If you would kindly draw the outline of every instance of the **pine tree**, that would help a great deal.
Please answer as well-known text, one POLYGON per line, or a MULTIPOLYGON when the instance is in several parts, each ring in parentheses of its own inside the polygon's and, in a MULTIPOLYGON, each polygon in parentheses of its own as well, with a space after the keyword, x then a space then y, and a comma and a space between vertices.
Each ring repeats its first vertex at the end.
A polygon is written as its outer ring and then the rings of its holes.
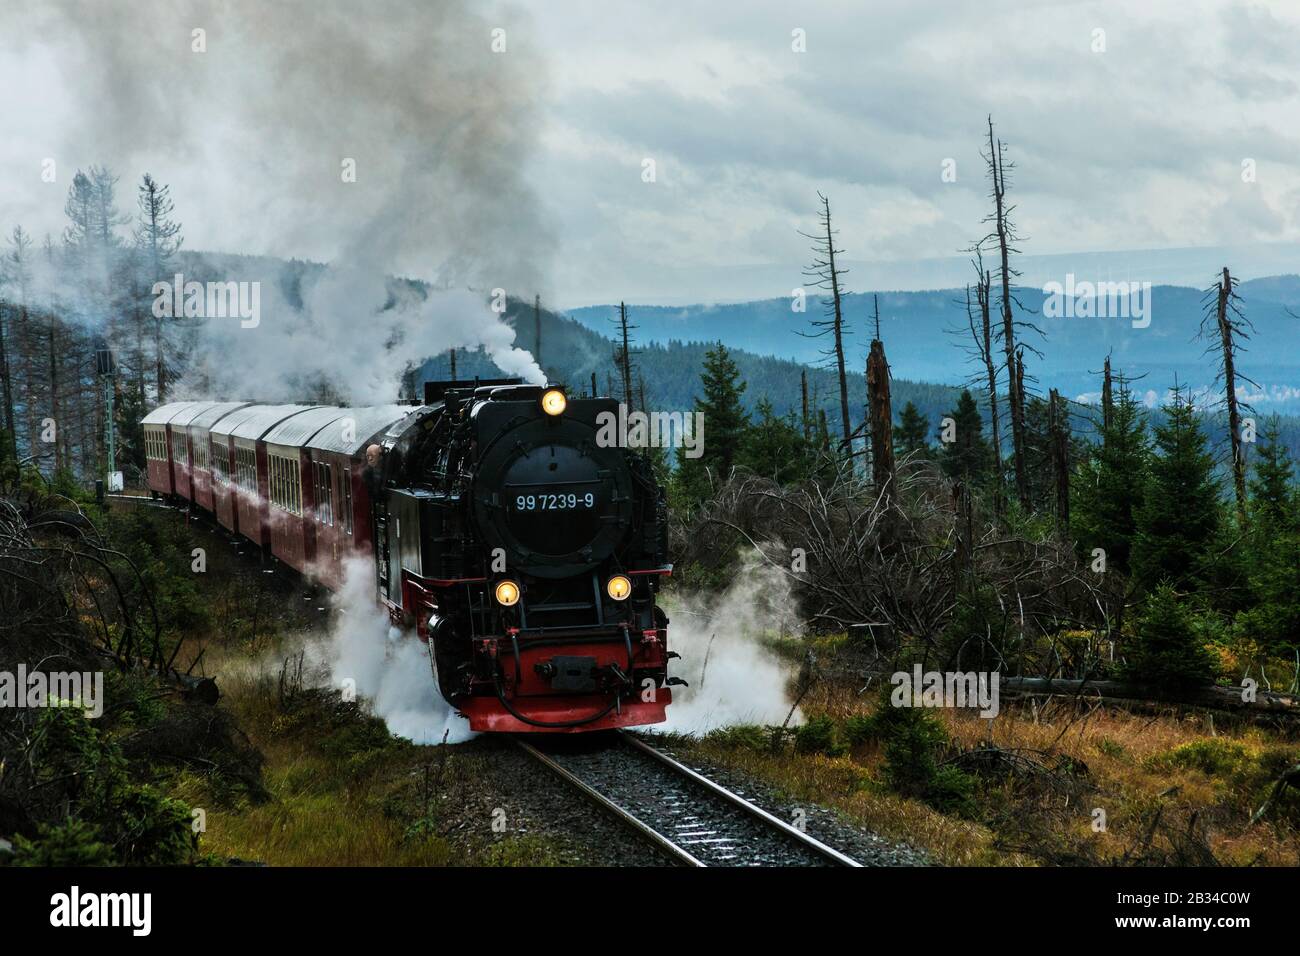
POLYGON ((678 500, 690 506, 697 505, 709 496, 711 474, 714 481, 726 481, 737 461, 750 419, 740 401, 747 384, 740 380, 740 372, 725 346, 720 341, 715 347, 707 351, 701 381, 703 396, 696 398, 694 410, 704 414, 703 452, 698 458, 686 458, 684 448, 678 448, 677 488, 678 500))
POLYGON ((1264 442, 1258 444, 1254 455, 1253 474, 1250 484, 1250 500, 1254 514, 1270 523, 1283 523, 1292 511, 1294 490, 1292 486, 1294 467, 1288 456, 1287 448, 1280 441, 1280 418, 1274 414, 1265 424, 1260 435, 1264 442))
POLYGON ((1175 388, 1172 402, 1164 408, 1166 419, 1154 429, 1157 453, 1152 457, 1150 474, 1144 499, 1136 514, 1136 535, 1133 542, 1132 567, 1135 578, 1150 590, 1164 580, 1183 590, 1201 581, 1208 552, 1219 527, 1219 483, 1214 474, 1214 461, 1189 394, 1185 401, 1181 389, 1175 388))
POLYGON ((1250 496, 1249 548, 1245 558, 1245 577, 1249 585, 1249 598, 1236 615, 1235 628, 1240 635, 1264 647, 1269 653, 1290 658, 1300 650, 1300 500, 1293 485, 1294 467, 1280 438, 1280 420, 1275 414, 1265 424, 1259 436, 1263 439, 1254 452, 1253 473, 1249 484, 1250 496))
POLYGON ((1132 681, 1169 691, 1211 683, 1216 676, 1213 659, 1196 634, 1191 617, 1172 588, 1166 583, 1158 586, 1147 598, 1135 626, 1135 643, 1124 668, 1125 676, 1132 681))
POLYGON ((983 426, 979 409, 970 391, 965 388, 959 397, 957 405, 946 417, 953 420, 952 441, 944 441, 946 428, 941 428, 940 433, 941 448, 939 462, 944 474, 951 478, 963 480, 968 485, 980 484, 993 473, 993 461, 990 447, 983 436, 983 426))
POLYGON ((165 402, 170 373, 168 334, 163 318, 152 315, 152 287, 155 282, 170 278, 171 259, 182 246, 181 224, 173 219, 174 205, 169 194, 169 187, 160 184, 146 172, 139 187, 137 199, 139 210, 134 242, 140 255, 144 292, 149 294, 141 303, 136 315, 137 390, 143 398, 144 384, 144 338, 146 322, 152 322, 154 375, 157 403, 165 402))
POLYGON ((928 439, 929 429, 928 419, 920 412, 912 401, 908 401, 902 409, 899 424, 894 427, 893 434, 901 457, 916 454, 924 455, 929 449, 928 439))
POLYGON ((1129 390, 1121 383, 1118 400, 1111 402, 1098 425, 1099 441, 1082 461, 1072 484, 1072 529, 1082 551, 1088 556, 1097 548, 1105 552, 1107 569, 1128 572, 1137 524, 1136 515, 1146 492, 1150 457, 1144 412, 1129 390))
POLYGON ((769 399, 762 398, 757 405, 758 420, 745 433, 740 450, 738 463, 759 475, 772 479, 781 484, 788 484, 804 479, 809 474, 813 458, 808 440, 804 436, 792 413, 787 416, 777 416, 769 399))

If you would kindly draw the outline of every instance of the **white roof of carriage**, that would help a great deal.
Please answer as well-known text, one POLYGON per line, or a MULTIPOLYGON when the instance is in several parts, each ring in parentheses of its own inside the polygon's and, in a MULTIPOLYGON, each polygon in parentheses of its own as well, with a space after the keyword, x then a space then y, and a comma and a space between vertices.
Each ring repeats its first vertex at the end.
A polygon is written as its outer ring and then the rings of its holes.
POLYGON ((219 433, 225 433, 237 439, 254 440, 260 439, 275 426, 291 417, 308 411, 318 406, 298 405, 256 405, 246 410, 249 414, 227 428, 222 428, 219 433))
POLYGON ((336 421, 350 424, 348 428, 332 427, 327 423, 304 444, 311 449, 334 452, 353 457, 377 435, 407 415, 418 410, 421 406, 392 404, 379 406, 344 408, 336 409, 340 414, 336 421))
POLYGON ((151 412, 142 419, 142 424, 149 425, 161 425, 170 423, 179 415, 196 407, 204 407, 210 404, 206 402, 183 401, 164 404, 151 412))
POLYGON ((211 404, 205 409, 197 413, 188 423, 191 431, 207 429, 211 429, 216 423, 235 410, 247 407, 251 403, 241 402, 222 402, 211 404))
POLYGON ((264 435, 263 440, 269 444, 304 447, 311 438, 336 421, 348 418, 350 409, 334 406, 323 406, 310 409, 286 419, 272 428, 264 435))

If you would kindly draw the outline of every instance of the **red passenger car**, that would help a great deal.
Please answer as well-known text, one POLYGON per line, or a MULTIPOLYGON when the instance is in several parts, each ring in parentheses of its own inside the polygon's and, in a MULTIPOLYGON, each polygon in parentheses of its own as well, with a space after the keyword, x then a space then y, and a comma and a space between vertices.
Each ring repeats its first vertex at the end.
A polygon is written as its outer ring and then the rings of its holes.
POLYGON ((254 411, 231 429, 230 434, 234 453, 235 483, 233 487, 235 519, 239 534, 269 550, 271 543, 269 516, 270 473, 266 446, 262 439, 273 428, 287 419, 310 410, 315 406, 293 405, 253 406, 254 411))
POLYGON ((210 404, 195 415, 188 424, 189 442, 192 462, 191 475, 194 503, 208 512, 214 512, 213 471, 223 467, 221 446, 217 446, 215 453, 210 431, 212 426, 234 410, 247 407, 247 403, 224 402, 210 404))
POLYGON ((391 425, 411 412, 411 406, 388 405, 342 409, 342 415, 317 431, 305 444, 309 459, 311 490, 315 523, 314 575, 333 590, 342 586, 344 578, 344 562, 350 557, 365 557, 373 564, 369 493, 363 480, 366 447, 391 425))
POLYGON ((269 530, 271 553, 301 573, 306 573, 314 558, 317 521, 326 515, 329 507, 328 496, 314 481, 314 472, 305 443, 320 430, 346 415, 346 410, 338 407, 316 407, 289 417, 266 433, 261 444, 265 446, 268 465, 269 530))
POLYGON ((156 495, 170 496, 177 493, 173 468, 173 446, 169 425, 174 418, 203 403, 187 402, 171 402, 154 410, 142 419, 146 446, 147 476, 148 487, 156 495))

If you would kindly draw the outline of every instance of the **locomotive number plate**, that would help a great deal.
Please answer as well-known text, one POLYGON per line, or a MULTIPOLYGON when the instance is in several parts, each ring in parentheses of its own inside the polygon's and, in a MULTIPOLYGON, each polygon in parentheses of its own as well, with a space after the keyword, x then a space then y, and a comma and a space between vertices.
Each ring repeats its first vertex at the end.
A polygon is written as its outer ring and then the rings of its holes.
POLYGON ((514 502, 515 510, 528 512, 535 511, 562 511, 594 508, 597 499, 593 492, 580 493, 546 493, 515 496, 514 502))

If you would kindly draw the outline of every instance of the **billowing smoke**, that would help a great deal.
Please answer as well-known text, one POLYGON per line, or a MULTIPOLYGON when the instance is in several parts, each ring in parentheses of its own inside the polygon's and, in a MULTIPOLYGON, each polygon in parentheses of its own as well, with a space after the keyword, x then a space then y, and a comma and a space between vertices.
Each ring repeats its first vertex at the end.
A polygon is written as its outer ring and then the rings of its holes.
POLYGON ((327 639, 309 644, 306 649, 307 658, 328 672, 331 685, 337 689, 352 687, 360 698, 365 698, 376 715, 384 720, 390 732, 422 744, 451 743, 458 743, 471 737, 468 720, 459 717, 441 696, 435 685, 426 646, 410 634, 391 626, 386 612, 374 602, 374 566, 363 560, 349 562, 343 587, 330 598, 334 615, 327 639))
POLYGON ((539 124, 534 115, 545 78, 524 17, 463 0, 383 0, 363 5, 321 3, 314 0, 138 0, 90 4, 58 0, 38 5, 4 4, 0 19, 0 77, 35 101, 8 122, 0 161, 6 180, 35 182, 12 211, 38 239, 61 228, 58 218, 74 170, 102 163, 119 175, 118 208, 134 214, 135 185, 144 171, 170 187, 188 249, 228 250, 242 255, 176 256, 170 265, 189 279, 260 283, 260 318, 254 327, 233 318, 205 316, 185 345, 192 368, 187 390, 271 400, 298 398, 290 390, 316 383, 357 404, 392 400, 405 367, 454 347, 482 347, 506 371, 539 382, 542 374, 489 301, 545 293, 554 241, 524 174, 539 124), (296 262, 280 271, 259 255, 328 261, 324 270, 296 262), (38 180, 45 159, 56 162, 53 186, 38 180), (429 282, 419 289, 389 280, 395 275, 429 282))
MULTIPOLYGON (((791 668, 760 642, 763 636, 790 635, 798 627, 793 615, 795 604, 785 576, 753 554, 747 556, 733 583, 721 594, 688 595, 671 613, 668 645, 682 655, 682 660, 674 662, 671 673, 688 680, 689 688, 676 687, 667 722, 648 729, 700 734, 721 727, 739 724, 781 724, 790 715, 792 704, 787 691, 793 674, 791 668)), ((804 722, 797 708, 789 720, 792 726, 804 722)))

